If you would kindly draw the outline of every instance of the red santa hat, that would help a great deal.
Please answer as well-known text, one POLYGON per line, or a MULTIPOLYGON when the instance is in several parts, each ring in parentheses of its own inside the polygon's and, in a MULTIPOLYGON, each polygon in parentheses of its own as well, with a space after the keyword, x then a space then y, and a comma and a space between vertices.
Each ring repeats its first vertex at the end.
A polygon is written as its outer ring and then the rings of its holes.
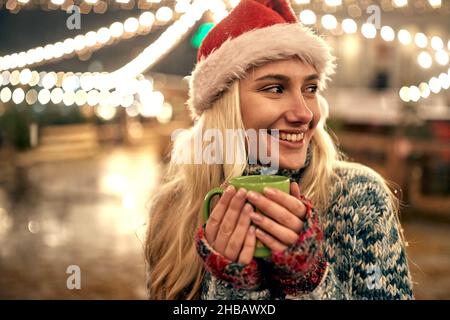
POLYGON ((253 66, 261 65, 270 61, 283 59, 293 56, 307 57, 313 64, 320 76, 320 89, 324 89, 329 76, 334 73, 335 65, 335 58, 332 54, 330 46, 309 28, 304 26, 299 22, 287 0, 241 0, 239 4, 219 23, 210 31, 200 46, 197 57, 197 63, 191 75, 189 82, 189 97, 188 106, 194 119, 206 109, 227 89, 234 80, 244 78, 248 69, 253 66))

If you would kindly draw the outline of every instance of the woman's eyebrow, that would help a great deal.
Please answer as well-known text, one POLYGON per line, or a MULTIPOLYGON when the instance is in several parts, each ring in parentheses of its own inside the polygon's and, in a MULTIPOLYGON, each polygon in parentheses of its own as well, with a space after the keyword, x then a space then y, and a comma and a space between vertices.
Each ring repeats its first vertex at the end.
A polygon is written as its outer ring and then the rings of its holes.
MULTIPOLYGON (((292 79, 291 78, 285 75, 281 74, 268 74, 256 79, 255 81, 271 80, 275 80, 288 82, 292 79)), ((305 76, 303 79, 304 82, 307 81, 319 79, 319 75, 316 73, 305 76)))

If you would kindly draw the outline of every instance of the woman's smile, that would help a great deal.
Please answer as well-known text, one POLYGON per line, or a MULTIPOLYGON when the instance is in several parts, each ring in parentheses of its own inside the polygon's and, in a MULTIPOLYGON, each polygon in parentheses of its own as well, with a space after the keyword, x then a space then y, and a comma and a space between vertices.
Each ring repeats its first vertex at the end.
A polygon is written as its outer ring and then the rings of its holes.
POLYGON ((269 130, 269 134, 273 140, 273 142, 278 143, 282 146, 291 149, 298 149, 302 148, 305 144, 306 130, 293 129, 285 130, 277 129, 269 130), (272 134, 272 130, 278 130, 277 134, 272 134))

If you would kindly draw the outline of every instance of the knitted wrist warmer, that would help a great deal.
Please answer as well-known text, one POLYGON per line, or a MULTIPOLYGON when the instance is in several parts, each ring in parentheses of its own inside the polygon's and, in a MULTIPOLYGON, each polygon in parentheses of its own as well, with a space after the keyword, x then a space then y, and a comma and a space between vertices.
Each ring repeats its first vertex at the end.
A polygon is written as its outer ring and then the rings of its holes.
POLYGON ((281 285, 283 292, 287 295, 293 295, 310 292, 318 286, 324 275, 326 270, 327 264, 323 257, 321 250, 321 242, 323 238, 323 234, 319 226, 317 218, 311 202, 302 196, 301 201, 306 205, 306 220, 304 226, 296 242, 283 251, 272 251, 271 257, 273 265, 273 273, 272 278, 281 285))
POLYGON ((195 240, 197 251, 204 263, 204 266, 207 271, 219 279, 231 284, 234 288, 251 289, 255 289, 259 287, 261 283, 261 274, 259 270, 257 261, 253 258, 250 263, 246 265, 238 262, 234 262, 228 259, 213 249, 211 245, 207 241, 205 235, 205 224, 198 229, 198 230, 195 236, 195 240))

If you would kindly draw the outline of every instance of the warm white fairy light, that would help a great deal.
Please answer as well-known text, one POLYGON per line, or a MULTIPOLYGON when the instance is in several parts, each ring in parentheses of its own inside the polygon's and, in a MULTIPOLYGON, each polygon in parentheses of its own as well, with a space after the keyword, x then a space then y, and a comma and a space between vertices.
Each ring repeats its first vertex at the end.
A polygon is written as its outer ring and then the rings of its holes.
POLYGON ((411 101, 416 102, 420 99, 421 95, 421 93, 418 87, 416 86, 411 86, 409 89, 409 96, 411 101))
POLYGON ((421 67, 425 69, 429 69, 430 68, 432 64, 432 60, 431 56, 428 52, 424 51, 418 55, 418 62, 421 67))
POLYGON ((222 1, 213 1, 210 6, 210 10, 212 13, 212 17, 214 21, 216 24, 223 20, 229 13, 226 8, 226 6, 224 2, 222 1))
POLYGON ((113 38, 118 38, 122 36, 124 32, 124 28, 123 23, 119 22, 113 22, 109 28, 109 29, 113 38))
POLYGON ((426 48, 428 44, 428 39, 424 33, 423 33, 420 32, 415 35, 414 40, 415 44, 420 48, 426 48))
POLYGON ((400 8, 400 7, 404 7, 408 5, 408 0, 393 0, 393 2, 394 6, 400 8))
POLYGON ((60 5, 64 4, 66 0, 51 0, 51 4, 52 3, 56 5, 60 5))
POLYGON ((398 34, 397 34, 399 42, 404 45, 408 45, 411 43, 412 39, 411 35, 407 30, 403 29, 399 30, 398 34))
POLYGON ((86 91, 82 90, 78 90, 75 94, 75 104, 78 106, 82 106, 86 104, 87 100, 87 95, 86 91))
POLYGON ((380 31, 380 34, 383 40, 387 41, 385 42, 390 42, 394 40, 395 38, 395 31, 389 26, 383 26, 380 31))
POLYGON ((58 104, 62 102, 63 101, 64 91, 60 88, 55 88, 51 91, 50 95, 50 99, 53 104, 58 104))
POLYGON ((28 105, 32 105, 36 103, 38 98, 38 94, 37 90, 33 89, 31 89, 26 93, 25 98, 25 100, 28 105))
POLYGON ((95 46, 97 43, 97 33, 93 31, 89 31, 85 36, 85 42, 86 46, 91 47, 95 46))
POLYGON ((24 101, 25 95, 24 90, 21 88, 17 88, 13 91, 12 98, 13 102, 16 104, 20 104, 24 101))
POLYGON ((87 94, 87 104, 90 106, 96 106, 99 102, 99 93, 96 89, 89 91, 87 94))
MULTIPOLYGON (((97 50, 101 48, 98 44, 104 45, 112 43, 111 38, 118 40, 132 37, 149 31, 156 18, 151 12, 143 12, 139 17, 139 19, 135 18, 128 20, 127 27, 127 33, 124 33, 124 25, 120 22, 115 22, 108 28, 102 28, 97 31, 97 38, 94 44, 93 31, 89 31, 86 35, 78 35, 74 38, 68 38, 54 44, 48 44, 44 46, 30 49, 26 52, 14 53, 0 57, 0 71, 19 68, 36 64, 47 63, 73 53, 74 51, 79 52, 83 52, 87 49, 91 51, 97 50)), ((173 19, 173 12, 171 8, 167 7, 162 7, 158 9, 158 21, 165 23, 173 19)), ((94 1, 85 0, 85 2, 92 5, 98 2, 94 1)), ((192 7, 188 0, 186 0, 185 8, 192 7)), ((214 4, 217 1, 207 1, 214 4)))
POLYGON ((440 92, 441 88, 441 85, 439 79, 435 77, 432 77, 429 82, 429 86, 431 91, 436 94, 440 92))
POLYGON ((117 112, 117 109, 113 107, 109 106, 106 106, 100 105, 96 107, 95 110, 96 115, 104 120, 108 120, 106 121, 113 119, 117 112))
POLYGON ((401 88, 399 92, 400 99, 405 102, 409 102, 410 101, 409 88, 405 86, 401 88))
POLYGON ((439 78, 441 88, 445 90, 449 89, 450 85, 450 76, 446 73, 440 73, 438 80, 439 78))
POLYGON ((302 23, 306 25, 312 25, 316 23, 316 14, 311 10, 308 9, 301 11, 299 15, 299 18, 302 23))
POLYGON ((51 96, 50 91, 47 89, 42 89, 41 91, 40 89, 38 96, 38 101, 41 103, 39 104, 45 105, 49 103, 51 96))
POLYGON ((370 39, 372 39, 376 37, 376 30, 375 26, 371 23, 364 23, 361 28, 361 32, 365 38, 370 39))
POLYGON ((336 18, 332 15, 331 14, 327 14, 323 16, 322 15, 321 21, 322 25, 325 29, 330 30, 335 29, 337 26, 337 22, 336 18))
POLYGON ((84 49, 85 47, 85 36, 83 35, 77 35, 74 39, 73 45, 74 51, 80 51, 84 49))
POLYGON ((5 103, 9 102, 12 96, 12 93, 10 89, 11 88, 5 87, 1 89, 0 94, 0 100, 4 103, 5 103))
POLYGON ((44 77, 42 81, 43 87, 47 89, 51 89, 56 83, 56 73, 54 72, 48 72, 44 77))
POLYGON ((171 20, 173 16, 173 12, 172 9, 166 6, 162 6, 164 7, 160 7, 156 12, 156 19, 159 21, 163 22, 167 22, 171 20))
POLYGON ((158 61, 170 50, 178 44, 181 40, 202 16, 205 11, 208 10, 212 2, 208 1, 209 2, 198 0, 193 2, 189 10, 184 14, 175 22, 163 32, 159 38, 145 49, 139 55, 124 66, 107 75, 107 78, 105 82, 108 86, 114 86, 118 83, 134 78, 144 72, 158 61))
POLYGON ((72 91, 65 91, 63 97, 63 102, 65 106, 72 106, 75 102, 75 93, 72 91))
POLYGON ((342 5, 342 0, 325 0, 325 4, 329 6, 338 6, 342 5))
POLYGON ((430 87, 429 89, 428 83, 423 82, 419 84, 419 88, 421 93, 421 98, 428 98, 430 96, 431 92, 430 87))
POLYGON ((434 50, 439 51, 437 50, 442 50, 444 48, 444 44, 442 39, 438 36, 433 36, 431 39, 431 46, 434 50))
POLYGON ((355 21, 353 19, 347 18, 342 21, 342 28, 344 32, 348 34, 352 34, 356 33, 357 29, 357 25, 355 21))
POLYGON ((24 85, 28 84, 31 80, 32 76, 32 71, 31 73, 30 69, 26 68, 27 69, 23 69, 20 73, 19 79, 21 84, 24 85))
POLYGON ((98 42, 102 44, 106 44, 111 38, 111 33, 109 29, 105 27, 103 27, 99 29, 96 34, 97 39, 97 43, 98 42))
POLYGON ((20 72, 17 70, 13 70, 15 71, 11 72, 10 79, 10 84, 13 86, 15 86, 19 84, 20 80, 20 72))
POLYGON ((449 63, 449 57, 448 53, 444 50, 440 50, 435 53, 435 59, 438 63, 439 64, 445 66, 449 63))
POLYGON ((428 0, 428 1, 431 7, 432 6, 434 8, 440 8, 442 4, 442 0, 428 0))
POLYGON ((125 32, 130 33, 134 33, 138 30, 139 26, 139 20, 133 17, 126 19, 124 23, 124 28, 125 32))
POLYGON ((151 27, 153 24, 155 20, 155 17, 153 13, 147 11, 147 12, 142 13, 139 17, 139 24, 144 27, 151 27))
POLYGON ((183 13, 187 11, 189 9, 190 5, 190 1, 188 0, 178 0, 175 6, 175 12, 179 13, 183 13))

